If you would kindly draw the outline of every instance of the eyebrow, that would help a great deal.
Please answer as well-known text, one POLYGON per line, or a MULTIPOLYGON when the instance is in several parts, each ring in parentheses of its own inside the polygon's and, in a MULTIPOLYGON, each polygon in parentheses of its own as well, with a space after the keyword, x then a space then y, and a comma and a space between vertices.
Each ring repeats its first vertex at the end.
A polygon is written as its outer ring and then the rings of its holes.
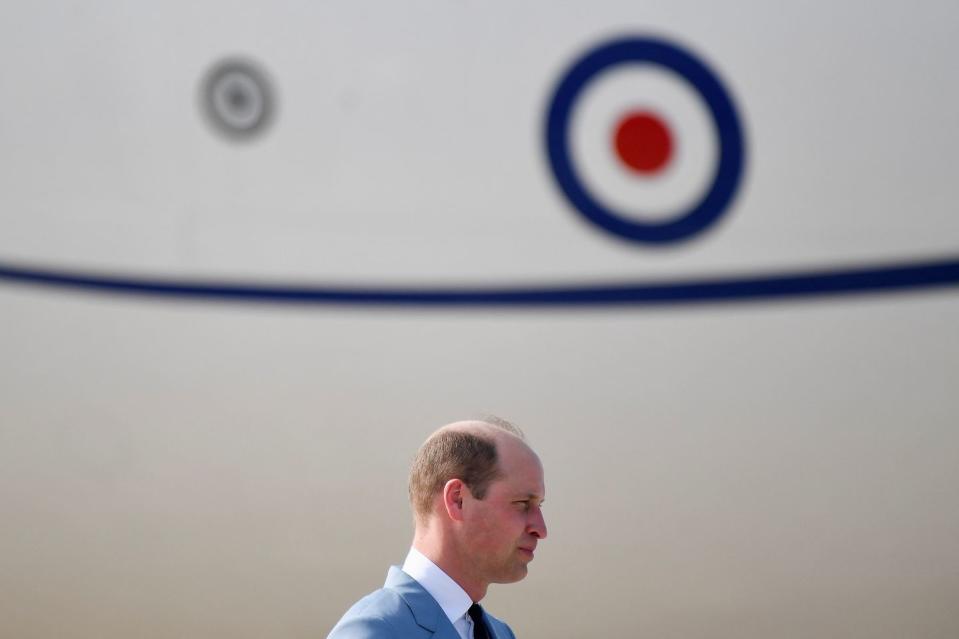
POLYGON ((524 495, 517 495, 514 500, 536 500, 541 502, 545 500, 545 496, 541 496, 537 494, 533 493, 529 493, 524 495))

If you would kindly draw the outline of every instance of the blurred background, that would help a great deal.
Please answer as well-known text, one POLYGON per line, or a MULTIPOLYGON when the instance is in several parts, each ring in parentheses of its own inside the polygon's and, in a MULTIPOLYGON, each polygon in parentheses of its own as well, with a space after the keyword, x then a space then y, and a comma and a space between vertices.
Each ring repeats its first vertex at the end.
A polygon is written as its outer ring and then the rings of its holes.
POLYGON ((523 637, 645 636, 667 638, 950 638, 959 635, 959 453, 958 340, 959 228, 953 186, 959 135, 954 54, 959 12, 953 3, 708 3, 403 1, 369 6, 346 2, 79 3, 0 6, 0 635, 7 637, 323 637, 352 602, 382 583, 389 565, 402 563, 412 535, 405 479, 412 454, 433 428, 457 419, 491 412, 520 424, 546 465, 548 533, 525 581, 491 589, 486 606, 523 637), (549 305, 484 300, 483 291, 587 291, 549 305), (762 297, 759 283, 796 276, 811 295, 762 297), (749 295, 711 302, 679 286, 690 280, 749 295), (328 293, 389 292, 389 303, 331 303, 328 293), (592 303, 609 286, 637 288, 618 304, 592 303), (857 283, 823 296, 830 277, 853 271, 857 283), (648 284, 683 303, 652 304, 648 284), (914 267, 894 288, 889 269, 914 267))

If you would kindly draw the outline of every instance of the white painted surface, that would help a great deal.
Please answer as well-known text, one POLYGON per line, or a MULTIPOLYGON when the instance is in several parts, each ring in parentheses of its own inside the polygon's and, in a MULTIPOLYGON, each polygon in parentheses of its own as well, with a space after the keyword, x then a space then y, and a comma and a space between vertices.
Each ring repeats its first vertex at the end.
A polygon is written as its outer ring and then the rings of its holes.
MULTIPOLYGON (((524 426, 546 464, 550 534, 523 584, 493 588, 488 604, 526 639, 551 636, 949 638, 959 634, 959 507, 959 400, 956 396, 958 299, 954 290, 786 303, 648 310, 440 311, 278 308, 159 301, 57 292, 0 284, 0 635, 14 637, 323 637, 351 601, 382 582, 388 564, 402 561, 410 537, 404 478, 410 455, 433 427, 468 414, 489 410, 524 426)), ((0 7, 0 259, 137 273, 359 282, 548 282, 755 271, 956 253, 959 232, 954 200, 957 11, 951 3, 791 6, 762 3, 488 3, 423 1, 361 6, 355 3, 76 4, 64 2, 0 7), (668 35, 707 58, 730 86, 746 121, 750 160, 738 201, 716 229, 678 247, 652 251, 610 238, 577 218, 551 183, 539 139, 547 96, 561 70, 590 45, 623 32, 668 35), (209 133, 194 104, 197 79, 221 54, 247 53, 270 71, 282 98, 275 127, 255 145, 231 145, 209 133)))

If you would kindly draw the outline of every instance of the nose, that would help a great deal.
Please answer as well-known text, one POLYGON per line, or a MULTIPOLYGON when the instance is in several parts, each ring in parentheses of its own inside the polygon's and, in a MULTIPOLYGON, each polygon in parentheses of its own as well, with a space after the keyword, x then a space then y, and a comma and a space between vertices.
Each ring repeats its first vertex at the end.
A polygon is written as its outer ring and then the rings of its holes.
POLYGON ((527 531, 533 536, 539 539, 544 539, 547 535, 547 529, 542 511, 540 508, 534 508, 531 513, 527 525, 527 531))

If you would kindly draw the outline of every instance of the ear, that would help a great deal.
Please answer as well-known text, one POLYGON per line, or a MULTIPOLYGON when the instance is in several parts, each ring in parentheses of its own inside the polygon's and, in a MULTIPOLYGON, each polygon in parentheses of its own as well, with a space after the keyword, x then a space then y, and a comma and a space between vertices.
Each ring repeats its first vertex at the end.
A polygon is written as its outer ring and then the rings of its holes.
POLYGON ((444 507, 447 514, 450 519, 456 521, 463 521, 463 507, 464 497, 469 494, 469 488, 459 479, 454 478, 448 481, 444 486, 442 494, 444 507))

